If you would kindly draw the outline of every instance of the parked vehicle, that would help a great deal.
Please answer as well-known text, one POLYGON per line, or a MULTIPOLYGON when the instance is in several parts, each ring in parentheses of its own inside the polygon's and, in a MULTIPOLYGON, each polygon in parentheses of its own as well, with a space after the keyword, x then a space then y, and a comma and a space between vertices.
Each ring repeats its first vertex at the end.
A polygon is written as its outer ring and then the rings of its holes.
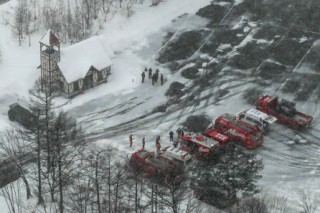
POLYGON ((185 135, 181 137, 180 143, 181 149, 186 151, 199 157, 207 157, 211 155, 213 156, 215 154, 225 147, 225 143, 229 141, 229 137, 228 137, 217 132, 205 131, 204 133, 205 135, 193 133, 193 132, 185 134, 185 135))
POLYGON ((8 116, 10 121, 13 121, 17 122, 23 126, 27 129, 30 129, 34 127, 35 123, 35 117, 27 108, 22 106, 18 103, 14 103, 9 106, 8 116))
MULTIPOLYGON (((216 131, 228 136, 232 141, 239 141, 247 148, 252 149, 256 148, 262 144, 263 142, 263 133, 261 129, 255 125, 252 125, 242 121, 243 120, 238 120, 235 118, 237 117, 227 113, 222 115, 216 119, 213 127, 213 131, 216 131)), ((208 131, 210 130, 205 130, 208 131)))
POLYGON ((242 111, 236 114, 236 118, 237 120, 241 120, 252 125, 256 125, 262 130, 265 132, 269 131, 270 130, 270 126, 278 119, 271 115, 269 115, 267 114, 255 109, 247 109, 249 110, 242 111))
POLYGON ((176 163, 181 167, 182 167, 186 164, 191 161, 192 157, 189 153, 179 148, 169 146, 165 148, 164 148, 160 154, 160 155, 158 156, 163 157, 171 161, 172 162, 176 163))
POLYGON ((295 105, 295 103, 293 103, 287 100, 283 99, 282 98, 279 102, 278 96, 274 97, 268 95, 260 96, 256 103, 256 109, 257 109, 269 115, 271 115, 277 118, 277 122, 281 124, 287 125, 295 129, 306 128, 310 125, 313 119, 313 117, 300 112, 296 110, 295 105))
POLYGON ((179 164, 177 159, 169 158, 166 154, 162 154, 167 152, 166 151, 162 151, 162 153, 160 153, 156 154, 155 152, 151 152, 144 149, 140 149, 132 154, 129 163, 130 166, 134 167, 143 171, 145 175, 150 176, 156 176, 160 175, 165 176, 173 176, 181 174, 183 170, 183 168, 181 163, 179 164))

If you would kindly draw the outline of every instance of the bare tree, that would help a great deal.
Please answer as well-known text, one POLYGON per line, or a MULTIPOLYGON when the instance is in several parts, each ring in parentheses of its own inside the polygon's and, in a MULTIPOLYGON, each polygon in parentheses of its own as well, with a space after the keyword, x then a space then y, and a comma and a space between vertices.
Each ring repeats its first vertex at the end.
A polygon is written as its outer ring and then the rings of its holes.
MULTIPOLYGON (((121 211, 122 207, 121 203, 122 204, 124 202, 120 201, 123 199, 124 195, 124 189, 126 180, 125 179, 126 171, 124 167, 120 162, 116 162, 115 166, 112 168, 114 168, 113 173, 114 173, 113 190, 113 195, 114 197, 113 202, 114 208, 114 212, 118 212, 121 211)), ((112 209, 108 210, 111 211, 111 210, 112 209)))
POLYGON ((26 162, 29 158, 32 158, 32 155, 30 155, 31 151, 31 147, 29 143, 22 137, 22 134, 15 130, 6 130, 8 131, 2 133, 0 137, 0 148, 4 151, 3 153, 4 157, 14 164, 14 168, 18 171, 21 177, 26 188, 26 192, 27 198, 28 200, 31 196, 31 192, 28 180, 27 181, 26 173, 24 167, 24 166, 26 162))
POLYGON ((317 212, 318 207, 320 202, 320 199, 318 194, 314 194, 305 192, 303 192, 302 197, 302 201, 301 199, 302 205, 303 213, 313 213, 317 212))
POLYGON ((125 3, 125 8, 127 16, 128 17, 130 17, 133 13, 133 9, 132 9, 134 5, 134 0, 127 0, 125 3))
POLYGON ((17 37, 19 42, 19 46, 21 46, 22 40, 24 36, 23 37, 24 34, 29 37, 29 45, 31 45, 30 42, 30 35, 31 31, 30 30, 30 26, 32 19, 32 12, 30 9, 30 5, 28 4, 28 0, 18 0, 18 4, 15 8, 14 15, 14 22, 11 26, 13 34, 17 37))
POLYGON ((44 201, 42 195, 42 177, 41 172, 42 174, 41 164, 42 150, 41 145, 42 147, 43 137, 43 130, 41 116, 41 110, 40 106, 36 105, 35 104, 32 108, 31 106, 32 113, 35 117, 33 125, 33 127, 29 133, 26 133, 30 135, 30 141, 34 141, 35 143, 36 150, 37 154, 37 179, 36 177, 37 183, 37 190, 38 188, 37 194, 38 200, 38 204, 44 204, 44 201))
POLYGON ((34 127, 31 132, 34 136, 36 142, 38 159, 37 164, 38 176, 37 174, 38 184, 38 201, 43 204, 43 185, 49 188, 51 201, 55 201, 58 197, 59 209, 60 213, 64 212, 64 192, 65 186, 69 180, 69 172, 73 166, 73 158, 75 158, 74 152, 71 151, 65 148, 68 143, 75 140, 78 132, 79 132, 74 121, 63 112, 60 112, 57 116, 54 112, 53 102, 55 95, 54 90, 50 88, 41 86, 40 82, 37 82, 35 87, 30 91, 31 97, 30 97, 32 104, 31 108, 35 116, 34 127))
POLYGON ((52 151, 54 156, 56 156, 56 167, 51 169, 52 171, 57 170, 58 181, 59 201, 59 209, 60 213, 64 213, 64 189, 70 178, 69 172, 72 168, 73 170, 74 160, 77 156, 72 150, 66 148, 65 146, 69 143, 76 140, 79 132, 78 128, 76 127, 76 123, 65 113, 61 111, 57 116, 54 122, 53 127, 53 141, 54 143, 52 151))
POLYGON ((180 206, 182 202, 186 199, 187 187, 186 185, 183 185, 183 182, 179 176, 176 176, 166 184, 165 185, 165 190, 160 194, 161 198, 161 203, 163 206, 170 207, 172 212, 174 213, 178 213, 180 210, 180 206))
POLYGON ((88 32, 86 26, 85 19, 83 15, 83 12, 82 5, 76 0, 72 11, 74 16, 72 25, 72 35, 71 39, 76 42, 81 40, 87 37, 88 36, 88 32))
POLYGON ((38 150, 38 155, 40 155, 38 162, 39 166, 45 157, 46 166, 39 169, 42 173, 47 181, 51 191, 51 199, 54 200, 54 190, 56 178, 55 170, 51 170, 55 165, 55 157, 52 152, 53 146, 53 140, 52 131, 55 115, 53 108, 53 101, 55 97, 55 91, 48 87, 43 85, 41 81, 37 81, 33 89, 29 91, 31 104, 31 109, 36 112, 36 116, 38 120, 36 122, 36 127, 33 132, 36 133, 36 143, 41 149, 46 148, 42 151, 38 150))
POLYGON ((82 16, 84 17, 86 29, 89 29, 90 27, 90 25, 94 15, 94 6, 93 2, 95 1, 89 0, 81 0, 81 2, 82 16))
POLYGON ((7 205, 9 212, 10 213, 22 213, 24 209, 23 207, 22 198, 22 194, 20 190, 20 181, 18 180, 16 181, 11 183, 7 185, 1 189, 1 196, 3 196, 7 205))
POLYGON ((186 201, 185 211, 186 213, 190 213, 197 212, 197 211, 199 208, 201 203, 200 202, 194 195, 192 190, 188 188, 186 190, 185 202, 186 201))
POLYGON ((54 114, 52 110, 53 106, 53 99, 54 97, 49 94, 49 90, 50 90, 43 82, 37 81, 33 89, 29 91, 30 95, 31 106, 30 108, 36 111, 39 116, 39 122, 41 122, 41 126, 43 127, 43 135, 47 149, 47 165, 48 171, 50 168, 50 163, 51 159, 50 158, 51 146, 50 127, 50 123, 52 122, 54 114))
POLYGON ((268 212, 273 213, 288 213, 290 212, 288 208, 288 199, 284 197, 275 197, 273 198, 269 198, 268 201, 267 205, 268 207, 268 212))
POLYGON ((101 2, 102 10, 104 14, 108 14, 110 12, 110 8, 111 8, 115 0, 101 0, 101 2))
POLYGON ((92 147, 84 160, 86 165, 88 165, 86 174, 92 181, 90 182, 94 183, 92 202, 95 207, 97 212, 112 212, 113 208, 117 213, 122 206, 120 205, 124 188, 125 176, 125 171, 121 163, 115 160, 114 149, 108 147, 103 149, 96 147, 92 147))
POLYGON ((30 27, 32 16, 32 14, 30 8, 30 4, 29 6, 28 1, 25 1, 25 7, 24 11, 25 9, 24 16, 24 31, 29 40, 29 46, 31 46, 30 35, 31 31, 30 33, 30 27))
MULTIPOLYGON (((71 173, 72 177, 70 184, 66 193, 66 207, 70 212, 74 212, 83 213, 89 212, 90 200, 91 202, 93 195, 94 197, 94 184, 92 179, 88 174, 88 169, 90 169, 89 164, 88 166, 87 162, 84 157, 80 157, 82 158, 79 158, 77 162, 76 162, 79 166, 74 169, 71 173)), ((79 155, 83 156, 81 151, 79 155)))
POLYGON ((268 201, 266 198, 267 197, 248 197, 241 202, 240 205, 235 208, 236 209, 230 212, 239 213, 269 213, 267 205, 268 201))
POLYGON ((11 25, 13 34, 17 37, 19 42, 19 46, 21 46, 21 41, 23 37, 24 22, 26 9, 26 1, 22 0, 18 0, 18 4, 15 8, 14 15, 14 23, 15 24, 11 25))

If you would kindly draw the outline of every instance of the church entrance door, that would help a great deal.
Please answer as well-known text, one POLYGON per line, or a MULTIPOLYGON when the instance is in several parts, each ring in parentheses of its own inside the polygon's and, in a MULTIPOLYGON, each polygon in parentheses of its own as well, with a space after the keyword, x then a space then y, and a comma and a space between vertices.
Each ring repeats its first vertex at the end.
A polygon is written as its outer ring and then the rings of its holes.
POLYGON ((88 75, 84 78, 83 85, 84 89, 87 89, 92 87, 93 85, 93 75, 91 74, 89 75, 88 75))

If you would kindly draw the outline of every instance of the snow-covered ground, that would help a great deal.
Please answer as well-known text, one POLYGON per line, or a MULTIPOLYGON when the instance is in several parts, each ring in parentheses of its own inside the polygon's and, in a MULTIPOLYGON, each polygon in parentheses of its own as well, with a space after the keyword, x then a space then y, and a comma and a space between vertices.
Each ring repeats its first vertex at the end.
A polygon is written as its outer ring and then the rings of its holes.
MULTIPOLYGON (((161 135, 163 146, 168 145, 168 131, 177 129, 186 118, 193 114, 204 114, 214 118, 224 112, 234 113, 253 107, 242 101, 241 92, 250 87, 250 79, 244 80, 227 81, 218 88, 213 88, 202 92, 198 98, 210 95, 213 97, 200 101, 199 105, 190 106, 176 105, 169 106, 166 113, 152 112, 156 107, 166 103, 167 99, 165 93, 172 81, 179 81, 188 85, 189 81, 181 77, 180 73, 172 73, 155 61, 155 57, 163 45, 163 38, 168 31, 176 34, 207 24, 207 20, 194 15, 200 8, 209 4, 212 0, 168 0, 160 3, 157 7, 149 7, 148 3, 138 7, 136 13, 128 19, 121 15, 117 15, 109 22, 104 25, 104 29, 100 33, 111 46, 116 55, 112 69, 112 74, 106 83, 91 89, 69 101, 63 98, 57 98, 57 104, 65 104, 63 108, 73 115, 82 126, 89 142, 95 141, 101 144, 112 145, 129 154, 140 147, 142 137, 146 137, 146 148, 155 149, 154 140, 157 135, 161 135), (141 73, 145 67, 159 68, 165 79, 165 84, 152 86, 150 79, 146 78, 145 84, 141 84, 141 73), (229 89, 230 93, 218 100, 214 96, 218 89, 229 89), (133 134, 135 138, 133 147, 129 149, 128 134, 133 134)), ((320 165, 319 161, 320 147, 318 132, 319 126, 320 112, 316 104, 311 102, 306 104, 298 103, 298 108, 313 115, 316 119, 312 129, 299 135, 308 140, 308 144, 289 144, 296 132, 276 124, 272 132, 266 136, 264 145, 256 151, 264 160, 265 168, 262 173, 263 177, 259 183, 263 192, 288 197, 291 205, 296 207, 302 191, 306 190, 316 193, 320 193, 320 165)), ((40 70, 36 68, 40 64, 39 42, 42 34, 31 36, 31 48, 25 41, 20 48, 18 42, 13 38, 9 27, 0 22, 0 45, 2 52, 2 62, 0 62, 1 81, 0 88, 0 129, 4 129, 10 126, 7 114, 10 104, 21 99, 28 99, 28 90, 32 87, 34 82, 40 75, 40 70)), ((10 12, 17 1, 13 0, 0 6, 0 17, 10 12)), ((243 45, 252 38, 251 34, 239 45, 243 45)), ((221 46, 222 50, 228 46, 221 46)))

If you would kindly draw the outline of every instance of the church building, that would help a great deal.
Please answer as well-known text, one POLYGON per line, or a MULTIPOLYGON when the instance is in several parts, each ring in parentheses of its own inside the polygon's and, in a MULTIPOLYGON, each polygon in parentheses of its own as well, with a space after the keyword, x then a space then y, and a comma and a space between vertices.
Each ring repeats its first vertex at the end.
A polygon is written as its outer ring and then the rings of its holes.
POLYGON ((41 63, 41 80, 42 84, 51 88, 57 89, 66 97, 71 98, 87 89, 102 83, 106 82, 111 71, 112 59, 114 56, 113 51, 105 44, 103 36, 94 36, 63 49, 60 48, 60 42, 58 36, 50 30, 40 39, 41 63))

